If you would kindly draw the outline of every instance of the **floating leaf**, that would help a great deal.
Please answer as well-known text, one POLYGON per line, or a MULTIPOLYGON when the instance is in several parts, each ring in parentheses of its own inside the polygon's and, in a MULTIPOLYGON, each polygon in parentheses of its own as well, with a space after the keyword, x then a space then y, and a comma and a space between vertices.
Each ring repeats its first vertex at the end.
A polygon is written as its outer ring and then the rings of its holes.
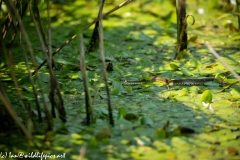
POLYGON ((39 64, 43 62, 43 61, 40 57, 36 56, 35 57, 38 64, 39 62, 39 64))
POLYGON ((79 77, 79 72, 69 72, 71 73, 67 73, 67 76, 71 78, 72 79, 78 79, 79 77))
POLYGON ((195 42, 197 40, 198 36, 191 36, 188 40, 188 42, 195 42))
POLYGON ((119 92, 119 88, 115 88, 111 90, 111 94, 118 94, 119 92))
POLYGON ((114 88, 118 88, 119 89, 119 93, 120 92, 124 91, 124 89, 122 85, 123 84, 118 81, 118 80, 114 80, 116 81, 113 81, 113 86, 114 88))
POLYGON ((124 118, 129 121, 133 122, 138 120, 138 116, 135 114, 131 113, 127 113, 128 114, 124 115, 124 118))
POLYGON ((119 108, 118 113, 118 119, 120 119, 120 118, 125 116, 127 113, 126 109, 124 107, 120 107, 122 108, 119 108))
POLYGON ((180 127, 175 128, 171 133, 171 136, 177 136, 181 135, 181 131, 180 127))
POLYGON ((81 81, 82 79, 82 75, 80 71, 78 73, 78 77, 81 81))
POLYGON ((121 129, 119 130, 124 130, 132 128, 132 123, 127 120, 123 118, 121 118, 117 120, 116 124, 116 128, 121 129))
POLYGON ((161 139, 165 139, 167 135, 166 132, 166 130, 162 128, 158 128, 155 133, 154 135, 158 138, 161 139))
POLYGON ((236 88, 232 88, 231 91, 232 98, 239 99, 240 99, 240 87, 234 87, 236 88))
POLYGON ((229 108, 232 104, 232 102, 228 100, 220 100, 213 103, 220 108, 229 108))
POLYGON ((193 76, 193 73, 186 68, 185 67, 181 67, 180 70, 184 75, 189 76, 193 76))
POLYGON ((150 74, 145 73, 143 75, 142 73, 142 78, 146 80, 150 80, 151 79, 149 75, 150 74))
POLYGON ((88 140, 88 146, 93 147, 97 147, 98 146, 98 142, 96 138, 90 138, 92 139, 88 140))
POLYGON ((130 86, 126 87, 127 94, 129 95, 133 95, 133 92, 132 87, 128 87, 130 86))
POLYGON ((141 119, 141 124, 143 125, 147 125, 145 124, 149 125, 153 125, 153 123, 152 119, 146 116, 142 118, 141 119))
POLYGON ((175 65, 177 64, 171 63, 170 62, 170 67, 174 70, 176 71, 179 70, 179 66, 175 65))
POLYGON ((49 77, 50 79, 49 74, 39 74, 39 77, 41 81, 46 83, 49 82, 49 77))
POLYGON ((188 61, 186 65, 190 67, 199 68, 203 65, 202 64, 200 61, 193 59, 192 59, 188 61))
POLYGON ((95 137, 96 137, 97 140, 102 140, 103 139, 110 138, 111 134, 111 131, 109 129, 105 128, 103 129, 97 133, 95 137))
POLYGON ((115 65, 115 70, 120 74, 123 76, 124 74, 122 70, 122 67, 119 65, 115 65))

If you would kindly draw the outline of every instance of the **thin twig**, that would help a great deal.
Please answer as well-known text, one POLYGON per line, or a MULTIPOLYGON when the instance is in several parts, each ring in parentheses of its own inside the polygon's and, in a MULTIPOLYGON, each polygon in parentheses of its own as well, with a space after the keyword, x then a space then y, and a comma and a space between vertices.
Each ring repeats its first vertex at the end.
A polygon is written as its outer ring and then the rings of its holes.
POLYGON ((93 111, 90 97, 88 85, 87 81, 86 68, 84 55, 84 51, 83 38, 82 33, 79 37, 79 41, 80 45, 79 44, 80 60, 80 65, 83 81, 85 96, 85 100, 86 116, 86 125, 90 125, 90 122, 93 121, 93 111))
POLYGON ((78 160, 83 160, 86 153, 87 148, 85 144, 84 146, 81 147, 79 155, 78 160))
POLYGON ((23 44, 21 40, 20 42, 20 46, 22 50, 23 58, 25 62, 25 64, 27 68, 28 74, 28 76, 30 80, 30 82, 32 86, 33 94, 35 100, 38 116, 38 121, 41 122, 43 121, 42 115, 40 109, 39 101, 38 99, 37 90, 34 84, 33 77, 31 76, 31 72, 29 62, 28 64, 28 59, 25 48, 24 49, 23 44))
POLYGON ((2 5, 3 0, 0 0, 0 8, 2 5))
MULTIPOLYGON (((47 56, 46 59, 48 56, 48 62, 50 74, 53 74, 52 65, 52 44, 51 37, 52 39, 51 32, 51 24, 50 11, 49 0, 47 0, 47 8, 48 24, 48 44, 50 45, 47 45, 47 42, 43 27, 41 21, 39 12, 38 14, 39 20, 40 30, 42 34, 43 39, 46 47, 48 47, 48 55, 47 54, 44 56, 47 56)), ((36 3, 36 0, 35 1, 36 3)))
POLYGON ((240 82, 240 78, 238 74, 223 60, 216 51, 212 48, 208 42, 204 45, 206 45, 211 53, 223 64, 225 68, 229 70, 236 79, 240 82))
MULTIPOLYGON (((11 8, 10 10, 4 24, 2 32, 2 39, 4 40, 11 25, 13 21, 13 17, 11 12, 11 8)), ((13 4, 17 7, 15 8, 18 8, 20 4, 20 1, 15 1, 15 4, 13 4)))
POLYGON ((45 32, 43 26, 41 19, 40 14, 38 7, 38 3, 37 0, 34 0, 34 5, 35 9, 34 7, 36 14, 37 22, 39 23, 40 31, 43 38, 44 43, 47 49, 47 45, 48 46, 45 32))
MULTIPOLYGON (((36 31, 40 41, 41 47, 44 53, 45 53, 45 57, 47 58, 48 56, 45 50, 45 48, 43 40, 38 27, 37 24, 37 23, 33 14, 31 5, 29 5, 30 14, 35 26, 36 31)), ((42 92, 41 93, 43 97, 43 100, 44 108, 48 123, 48 130, 52 130, 53 126, 53 122, 52 117, 49 110, 47 106, 42 92)), ((40 84, 40 88, 42 88, 41 86, 40 84)), ((39 81, 40 83, 40 80, 39 81)))
MULTIPOLYGON (((36 62, 33 55, 33 51, 28 35, 23 24, 20 16, 16 8, 13 4, 12 1, 6 1, 6 5, 13 10, 13 13, 19 23, 19 26, 22 33, 24 37, 29 50, 30 55, 33 63, 33 65, 36 69, 36 62)), ((39 78, 39 75, 37 74, 38 81, 39 83, 39 87, 42 88, 41 85, 39 78)), ((40 90, 41 95, 43 98, 44 99, 43 92, 40 90)), ((43 100, 44 105, 46 106, 46 104, 44 100, 43 100)), ((33 80, 30 78, 29 76, 30 80, 33 80)))
MULTIPOLYGON (((45 58, 48 58, 49 71, 50 75, 50 84, 51 86, 49 95, 52 107, 52 116, 55 117, 56 117, 55 112, 55 105, 57 109, 59 114, 59 117, 65 124, 66 120, 66 112, 64 106, 63 100, 61 94, 59 84, 53 71, 52 66, 52 45, 51 45, 52 43, 51 38, 52 40, 51 33, 51 24, 50 11, 49 0, 47 0, 47 6, 48 24, 48 44, 49 42, 48 49, 48 54, 49 55, 45 54, 47 57, 45 58)), ((46 51, 45 53, 47 53, 46 51)))
POLYGON ((106 69, 105 58, 104 51, 103 34, 103 30, 102 21, 103 15, 102 17, 103 2, 104 1, 100 0, 100 4, 99 17, 99 45, 101 57, 103 71, 103 75, 105 82, 105 84, 107 95, 108 108, 110 123, 113 127, 114 126, 114 122, 112 112, 111 102, 110 93, 108 85, 108 78, 106 69))
POLYGON ((240 12, 239 8, 240 2, 239 0, 236 0, 236 9, 238 20, 238 30, 240 33, 240 12))
MULTIPOLYGON (((10 46, 12 46, 15 39, 19 30, 19 23, 16 24, 18 25, 15 25, 13 24, 15 28, 15 31, 12 37, 10 44, 10 46)), ((30 0, 28 0, 23 8, 23 10, 21 14, 21 19, 23 19, 23 17, 28 7, 30 0)))
MULTIPOLYGON (((48 39, 49 45, 47 45, 47 42, 45 34, 41 21, 39 11, 38 9, 37 13, 38 20, 40 27, 40 29, 42 36, 43 39, 48 52, 44 51, 46 59, 47 59, 49 72, 50 76, 50 89, 49 98, 51 102, 52 112, 52 117, 55 118, 56 118, 55 107, 56 103, 55 102, 54 96, 55 97, 54 91, 56 86, 57 81, 55 81, 55 76, 53 75, 52 64, 52 60, 51 62, 52 56, 51 38, 51 24, 50 13, 49 0, 46 1, 47 5, 47 9, 48 25, 48 39)), ((36 0, 34 0, 36 4, 35 5, 36 8, 38 8, 36 0)), ((60 116, 61 118, 61 115, 60 116)))
MULTIPOLYGON (((126 0, 126 1, 120 4, 111 10, 104 14, 103 13, 103 18, 107 16, 113 12, 119 9, 127 4, 131 2, 131 0, 126 0)), ((77 35, 75 35, 77 34, 73 35, 70 39, 65 42, 58 48, 53 52, 52 56, 54 56, 56 54, 64 47, 74 39, 75 39, 77 35)), ((99 18, 97 18, 92 22, 90 23, 81 30, 84 31, 90 27, 92 25, 98 21, 99 21, 99 18)), ((42 65, 41 63, 33 73, 32 71, 32 76, 34 76, 38 70, 47 62, 46 58, 42 63, 42 65)))
POLYGON ((103 79, 103 75, 102 75, 98 78, 97 82, 98 82, 95 86, 94 90, 96 91, 95 95, 93 96, 92 103, 94 106, 96 98, 98 97, 99 93, 100 84, 101 84, 103 79))
MULTIPOLYGON (((5 39, 5 37, 11 24, 12 24, 14 25, 15 29, 14 34, 12 36, 11 43, 10 41, 10 46, 12 46, 18 31, 19 27, 19 23, 16 24, 18 25, 13 24, 12 22, 12 15, 9 13, 3 28, 2 35, 3 35, 3 39, 5 39), (6 24, 7 21, 9 21, 9 24, 6 24)), ((21 14, 21 18, 22 20, 25 12, 26 12, 28 5, 30 1, 31 0, 28 0, 23 8, 23 10, 21 14)), ((18 8, 20 4, 18 4, 17 6, 18 8)))

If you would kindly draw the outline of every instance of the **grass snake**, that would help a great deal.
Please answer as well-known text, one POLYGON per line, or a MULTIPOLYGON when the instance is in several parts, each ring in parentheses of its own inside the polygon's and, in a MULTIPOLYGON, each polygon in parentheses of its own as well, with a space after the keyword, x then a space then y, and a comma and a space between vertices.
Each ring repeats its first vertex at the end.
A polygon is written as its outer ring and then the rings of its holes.
POLYGON ((125 85, 135 85, 142 84, 146 83, 150 81, 151 82, 162 82, 172 86, 175 85, 186 85, 190 86, 195 85, 202 85, 206 82, 213 81, 217 79, 213 77, 209 77, 197 79, 185 79, 173 80, 169 80, 163 77, 157 76, 150 76, 150 80, 144 80, 146 79, 135 81, 121 80, 122 84, 125 85))

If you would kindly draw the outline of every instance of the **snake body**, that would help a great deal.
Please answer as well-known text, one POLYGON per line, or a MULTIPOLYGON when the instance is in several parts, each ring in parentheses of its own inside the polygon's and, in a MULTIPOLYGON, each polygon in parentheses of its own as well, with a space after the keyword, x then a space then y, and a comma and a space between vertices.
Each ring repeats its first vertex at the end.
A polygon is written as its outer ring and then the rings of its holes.
POLYGON ((150 80, 145 80, 133 81, 121 80, 121 82, 125 85, 135 85, 147 83, 148 81, 155 82, 162 82, 167 84, 168 85, 190 85, 188 86, 195 85, 202 85, 206 82, 213 81, 216 79, 213 77, 209 77, 198 79, 187 79, 173 80, 169 80, 163 77, 157 76, 150 76, 150 80))

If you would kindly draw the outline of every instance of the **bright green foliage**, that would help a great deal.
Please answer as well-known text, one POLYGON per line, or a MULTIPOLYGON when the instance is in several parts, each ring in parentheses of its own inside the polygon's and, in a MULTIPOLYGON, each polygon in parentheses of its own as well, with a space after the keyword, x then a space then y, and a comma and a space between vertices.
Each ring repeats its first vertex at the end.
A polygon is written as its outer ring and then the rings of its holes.
MULTIPOLYGON (((16 75, 21 89, 25 98, 29 100, 33 111, 34 129, 34 141, 39 148, 26 142, 19 132, 14 133, 10 136, 2 134, 0 138, 0 152, 8 152, 17 153, 21 151, 27 154, 31 151, 36 152, 41 148, 44 153, 59 154, 66 153, 66 159, 79 159, 80 152, 84 151, 83 159, 150 159, 202 159, 239 159, 240 149, 239 137, 240 97, 240 84, 236 80, 211 54, 204 44, 207 40, 226 62, 239 74, 240 69, 239 62, 239 33, 225 24, 230 20, 235 28, 237 24, 237 19, 231 11, 227 13, 217 9, 217 0, 208 1, 204 0, 194 1, 187 1, 188 6, 187 13, 192 13, 196 20, 195 26, 188 26, 189 38, 193 37, 188 46, 190 50, 182 52, 180 58, 173 61, 176 50, 176 18, 175 9, 170 1, 161 1, 157 0, 147 1, 133 1, 126 6, 115 12, 103 20, 104 32, 104 44, 106 59, 111 61, 113 65, 113 71, 108 73, 113 111, 113 117, 116 123, 114 129, 109 124, 105 86, 102 76, 103 71, 98 51, 89 53, 86 57, 86 62, 89 88, 95 115, 95 123, 90 126, 84 126, 85 116, 84 91, 79 66, 78 41, 74 40, 54 56, 55 63, 61 67, 54 72, 60 85, 68 120, 64 125, 58 118, 54 120, 54 133, 45 134, 45 123, 38 123, 36 119, 36 109, 32 89, 28 77, 25 64, 22 59, 21 50, 18 45, 14 45, 13 51, 16 75), (169 79, 180 79, 210 77, 219 77, 228 83, 221 86, 219 82, 209 82, 199 86, 168 86, 158 82, 132 86, 124 86, 119 80, 124 79, 137 80, 142 79, 149 80, 151 75, 165 77, 169 79), (213 114, 202 106, 202 102, 212 105, 215 110, 213 114), (203 14, 197 13, 200 8, 205 9, 203 14)), ((98 16, 97 1, 75 0, 77 1, 67 3, 51 1, 52 31, 54 49, 60 45, 98 16)), ((28 115, 20 100, 12 83, 9 69, 1 62, 0 67, 0 78, 20 119, 29 127, 28 115)), ((45 59, 40 49, 40 45, 28 15, 22 19, 26 25, 38 65, 45 59)), ((47 67, 43 67, 39 73, 40 81, 44 95, 37 96, 40 101, 45 98, 49 107, 48 93, 50 87, 48 82, 49 78, 47 67)), ((105 13, 121 2, 106 0, 105 13)), ((83 32, 85 47, 89 41, 93 27, 83 32)), ((43 1, 41 7, 42 19, 46 18, 46 11, 43 1)), ((39 92, 38 81, 34 75, 34 81, 39 92)), ((35 70, 32 66, 31 71, 35 70)))

